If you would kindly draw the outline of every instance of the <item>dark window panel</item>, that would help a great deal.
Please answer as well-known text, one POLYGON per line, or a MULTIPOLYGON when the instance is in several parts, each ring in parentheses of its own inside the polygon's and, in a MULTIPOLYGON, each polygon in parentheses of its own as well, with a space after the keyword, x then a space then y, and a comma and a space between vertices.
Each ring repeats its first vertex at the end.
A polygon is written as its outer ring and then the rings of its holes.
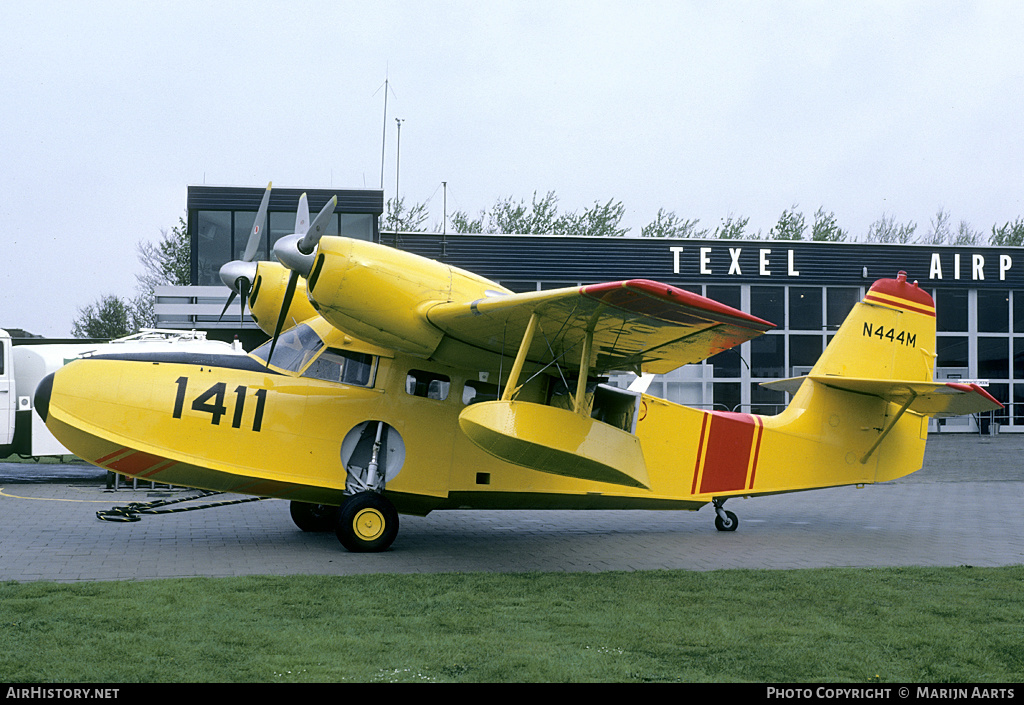
POLYGON ((977 293, 977 318, 978 332, 1009 332, 1009 292, 1005 290, 989 290, 979 289, 977 293))
POLYGON ((785 288, 780 286, 755 286, 750 288, 750 313, 757 317, 782 327, 785 321, 785 288))
POLYGON ((937 330, 941 332, 966 332, 968 328, 968 292, 964 289, 939 289, 935 292, 936 316, 937 330))
POLYGON ((818 287, 789 287, 789 330, 822 330, 822 289, 818 287))

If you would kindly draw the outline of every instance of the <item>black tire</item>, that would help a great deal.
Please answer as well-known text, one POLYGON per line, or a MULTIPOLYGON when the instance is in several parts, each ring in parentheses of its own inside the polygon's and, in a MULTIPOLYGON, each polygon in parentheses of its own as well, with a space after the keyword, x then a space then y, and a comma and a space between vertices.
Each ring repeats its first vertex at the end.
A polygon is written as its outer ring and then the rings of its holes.
POLYGON ((339 540, 345 548, 352 552, 380 552, 390 547, 397 535, 399 528, 399 519, 397 511, 388 499, 375 492, 364 492, 348 497, 339 509, 336 533, 339 540))
POLYGON ((329 505, 313 504, 295 501, 290 501, 290 514, 293 521, 299 529, 305 532, 325 532, 334 530, 337 524, 338 507, 329 505))
POLYGON ((736 514, 730 511, 726 510, 725 513, 728 519, 724 521, 720 515, 716 514, 715 522, 715 526, 718 531, 735 531, 738 527, 738 518, 736 514))

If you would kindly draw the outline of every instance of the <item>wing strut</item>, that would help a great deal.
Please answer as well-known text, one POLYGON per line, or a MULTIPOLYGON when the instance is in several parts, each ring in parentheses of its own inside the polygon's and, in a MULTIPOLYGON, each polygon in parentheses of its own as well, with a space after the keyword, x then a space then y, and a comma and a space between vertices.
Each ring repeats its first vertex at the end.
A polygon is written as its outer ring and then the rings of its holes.
POLYGON ((586 332, 580 366, 579 375, 574 405, 574 410, 581 415, 588 415, 585 408, 587 379, 589 371, 591 354, 593 343, 594 333, 592 328, 588 328, 586 332))
POLYGON ((532 313, 528 323, 519 349, 504 390, 502 396, 502 401, 511 401, 513 397, 518 390, 518 380, 534 337, 537 325, 538 319, 536 312, 532 313))

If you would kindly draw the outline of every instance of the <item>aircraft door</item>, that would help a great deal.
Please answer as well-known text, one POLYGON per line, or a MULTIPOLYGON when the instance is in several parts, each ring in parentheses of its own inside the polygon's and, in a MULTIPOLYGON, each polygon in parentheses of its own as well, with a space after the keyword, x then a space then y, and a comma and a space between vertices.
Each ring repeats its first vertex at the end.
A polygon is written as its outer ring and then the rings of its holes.
POLYGON ((0 337, 0 446, 12 444, 14 435, 16 412, 16 393, 12 366, 11 345, 10 337, 0 337))

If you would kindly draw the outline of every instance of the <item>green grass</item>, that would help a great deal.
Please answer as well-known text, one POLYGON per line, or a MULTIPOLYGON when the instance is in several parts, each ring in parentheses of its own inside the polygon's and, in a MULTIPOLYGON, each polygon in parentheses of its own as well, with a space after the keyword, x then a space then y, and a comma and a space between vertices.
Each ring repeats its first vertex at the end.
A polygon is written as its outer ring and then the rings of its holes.
POLYGON ((343 681, 590 682, 662 681, 767 682, 1011 682, 1024 678, 1024 600, 1020 600, 1024 568, 963 568, 925 569, 682 572, 678 571, 584 574, 471 574, 266 577, 68 584, 0 583, 0 682, 245 682, 343 681))

